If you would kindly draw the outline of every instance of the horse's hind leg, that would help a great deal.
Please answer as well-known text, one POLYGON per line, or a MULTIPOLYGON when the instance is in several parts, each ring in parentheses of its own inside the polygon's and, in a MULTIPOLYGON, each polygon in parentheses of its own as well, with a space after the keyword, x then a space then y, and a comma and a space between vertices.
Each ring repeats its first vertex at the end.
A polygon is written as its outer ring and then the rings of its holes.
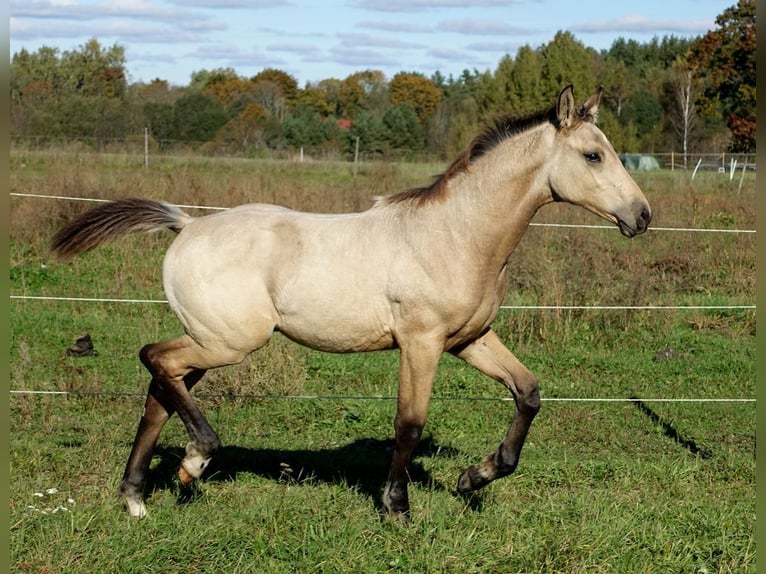
POLYGON ((511 474, 516 469, 524 442, 532 422, 540 407, 538 384, 534 376, 502 343, 493 331, 489 330, 480 338, 454 353, 459 357, 485 374, 501 382, 511 391, 517 406, 510 426, 503 440, 495 452, 480 463, 464 470, 459 477, 457 487, 459 493, 466 493, 481 488, 496 479, 511 474))
POLYGON ((207 369, 241 361, 246 354, 240 351, 220 350, 216 353, 201 347, 187 335, 171 341, 147 345, 140 352, 141 360, 152 376, 144 411, 125 470, 120 489, 132 515, 142 517, 145 513, 143 494, 154 448, 164 424, 174 412, 178 412, 190 437, 179 473, 182 482, 187 483, 201 475, 213 454, 220 447, 220 440, 197 407, 189 391, 202 377, 207 369))
MULTIPOLYGON (((166 422, 176 410, 165 389, 153 378, 149 388, 143 412, 124 474, 121 482, 120 489, 131 515, 139 517, 143 517, 146 513, 143 496, 153 452, 160 433, 166 422)), ((205 371, 194 371, 185 377, 185 383, 188 390, 201 379, 205 371)))

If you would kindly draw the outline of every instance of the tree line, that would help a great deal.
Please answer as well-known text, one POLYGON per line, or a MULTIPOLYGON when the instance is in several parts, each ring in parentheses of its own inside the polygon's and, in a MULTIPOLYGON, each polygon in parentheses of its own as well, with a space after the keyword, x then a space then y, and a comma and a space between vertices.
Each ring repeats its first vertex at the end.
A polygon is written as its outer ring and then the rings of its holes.
POLYGON ((249 79, 228 68, 194 71, 187 86, 172 86, 160 77, 148 83, 129 83, 123 46, 104 47, 95 37, 77 50, 61 52, 52 46, 13 54, 11 66, 11 138, 80 139, 98 146, 108 141, 127 141, 148 129, 153 145, 160 149, 192 148, 200 152, 258 156, 302 149, 309 154, 331 157, 348 156, 358 151, 368 157, 430 157, 448 159, 460 151, 483 123, 502 113, 525 114, 549 106, 564 85, 573 83, 580 98, 586 98, 599 84, 604 87, 599 123, 618 151, 627 153, 728 151, 752 153, 756 150, 755 135, 756 37, 754 0, 740 0, 717 16, 715 29, 692 40, 668 36, 645 43, 618 38, 607 51, 589 48, 569 32, 559 31, 551 41, 537 48, 522 46, 514 56, 503 56, 494 70, 464 70, 458 77, 402 71, 389 79, 379 70, 362 70, 342 79, 329 78, 300 87, 293 75, 268 67, 249 79))

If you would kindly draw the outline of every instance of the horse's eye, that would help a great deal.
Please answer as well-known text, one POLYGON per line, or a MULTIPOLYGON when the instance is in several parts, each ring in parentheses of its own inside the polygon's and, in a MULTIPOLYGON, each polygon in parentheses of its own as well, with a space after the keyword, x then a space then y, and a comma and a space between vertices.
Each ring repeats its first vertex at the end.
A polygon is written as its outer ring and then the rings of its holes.
POLYGON ((599 153, 595 152, 589 152, 584 154, 584 156, 587 162, 592 163, 600 163, 601 161, 601 157, 599 153))

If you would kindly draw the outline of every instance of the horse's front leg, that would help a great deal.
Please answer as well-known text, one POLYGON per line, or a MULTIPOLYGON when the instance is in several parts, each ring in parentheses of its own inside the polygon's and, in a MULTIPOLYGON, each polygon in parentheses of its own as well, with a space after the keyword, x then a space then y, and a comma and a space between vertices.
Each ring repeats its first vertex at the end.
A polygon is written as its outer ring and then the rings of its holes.
POLYGON ((503 344, 494 331, 488 330, 482 337, 454 352, 454 354, 487 375, 503 383, 512 393, 516 408, 511 424, 504 438, 496 451, 480 463, 464 470, 458 479, 457 488, 458 492, 465 493, 482 488, 493 480, 513 473, 517 466, 522 448, 531 424, 540 407, 538 384, 534 376, 503 344))
POLYGON ((435 372, 443 347, 432 341, 421 341, 404 345, 400 343, 401 352, 397 410, 395 421, 395 449, 387 481, 382 499, 385 510, 391 517, 407 521, 409 517, 409 508, 408 487, 409 475, 408 470, 413 452, 419 441, 425 424, 435 372))

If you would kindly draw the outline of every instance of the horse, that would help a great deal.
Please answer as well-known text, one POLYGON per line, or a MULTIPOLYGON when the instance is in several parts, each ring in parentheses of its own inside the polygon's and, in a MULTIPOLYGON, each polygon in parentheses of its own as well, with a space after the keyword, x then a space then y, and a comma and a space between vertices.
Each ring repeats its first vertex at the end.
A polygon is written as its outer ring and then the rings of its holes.
POLYGON ((424 427, 438 360, 446 351, 508 388, 516 406, 507 432, 495 452, 459 473, 456 493, 467 494, 515 471, 530 426, 541 407, 538 380, 502 342, 491 326, 503 301, 512 270, 508 260, 539 208, 554 201, 575 204, 615 224, 628 239, 646 231, 652 216, 647 199, 621 163, 612 145, 596 124, 601 87, 580 108, 576 105, 572 85, 567 85, 550 108, 525 116, 507 116, 496 119, 431 184, 378 198, 364 211, 340 214, 307 213, 269 204, 249 204, 197 218, 166 202, 132 197, 115 200, 91 209, 64 226, 52 237, 51 252, 62 260, 129 233, 169 230, 177 234, 164 255, 161 280, 170 306, 183 326, 184 334, 175 339, 147 344, 138 353, 151 377, 143 411, 119 489, 131 516, 146 516, 144 496, 152 455, 165 422, 177 411, 190 438, 178 471, 181 485, 188 485, 202 475, 221 442, 189 393, 208 370, 238 363, 266 344, 276 331, 305 347, 333 353, 399 350, 399 378, 394 426, 395 446, 382 496, 382 515, 405 521, 409 519, 408 468, 424 427))

